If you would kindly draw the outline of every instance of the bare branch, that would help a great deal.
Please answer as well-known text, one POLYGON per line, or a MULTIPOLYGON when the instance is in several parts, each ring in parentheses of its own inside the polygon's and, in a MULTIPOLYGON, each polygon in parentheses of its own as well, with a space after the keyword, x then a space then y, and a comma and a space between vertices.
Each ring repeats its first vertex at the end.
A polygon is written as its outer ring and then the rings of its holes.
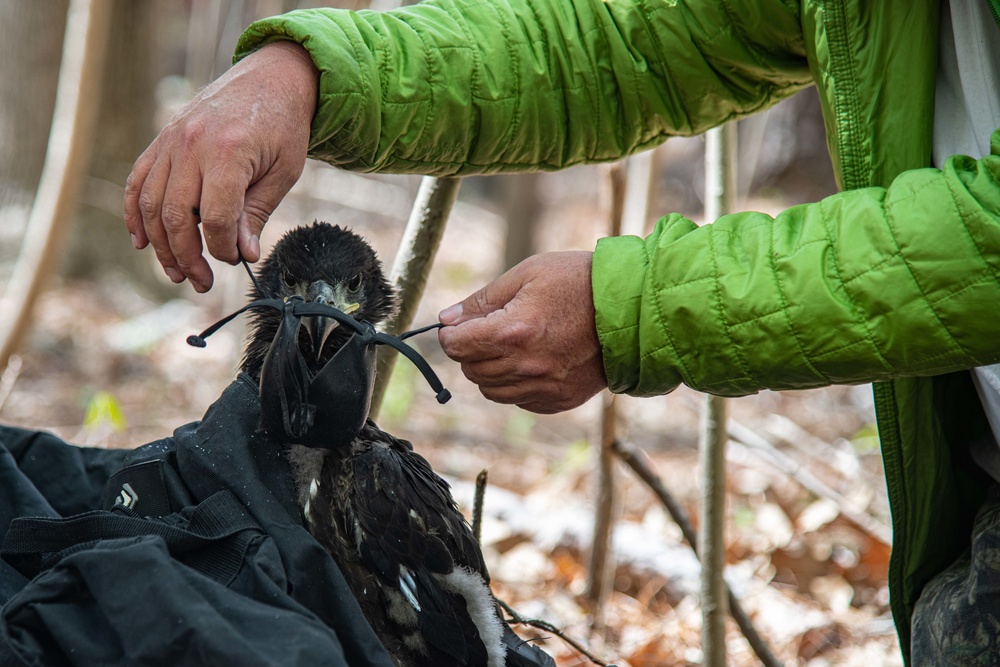
MULTIPOLYGON (((595 502, 594 523, 586 597, 593 602, 593 611, 592 627, 598 630, 603 624, 603 609, 609 592, 613 585, 614 561, 612 538, 618 503, 615 474, 615 460, 610 448, 612 443, 618 436, 618 411, 614 395, 604 392, 599 448, 597 452, 597 490, 595 502)), ((616 162, 604 170, 610 193, 609 236, 617 236, 621 233, 622 215, 626 190, 626 168, 624 162, 616 162)))
MULTIPOLYGON (((701 549, 702 645, 705 665, 709 667, 725 667, 726 661, 725 628, 726 598, 723 594, 725 584, 722 573, 725 563, 724 527, 725 523, 726 445, 726 398, 708 395, 705 399, 699 448, 702 467, 701 549)), ((734 121, 708 131, 705 135, 705 222, 709 224, 733 210, 736 196, 737 140, 737 127, 734 121)))
MULTIPOLYGON (((680 528, 685 539, 698 556, 698 536, 686 512, 667 489, 658 475, 654 472, 641 451, 632 444, 617 440, 612 446, 615 452, 653 492, 661 501, 667 511, 680 528)), ((754 652, 766 667, 781 667, 782 663, 776 658, 765 640, 759 635, 750 618, 728 585, 723 581, 727 595, 730 613, 754 652)))
POLYGON ((477 542, 481 542, 481 531, 484 499, 488 478, 488 472, 485 468, 477 476, 475 484, 475 491, 471 525, 472 531, 477 542))
POLYGON ((593 663, 602 667, 614 667, 614 666, 602 661, 585 648, 581 643, 569 637, 561 630, 552 624, 546 621, 537 619, 526 619, 522 617, 505 602, 497 598, 498 602, 501 606, 511 617, 510 622, 527 625, 550 632, 557 636, 587 658, 593 663))
POLYGON ((589 568, 589 577, 586 595, 594 603, 593 626, 596 630, 603 625, 602 610, 613 583, 613 577, 615 557, 611 546, 615 520, 617 512, 618 496, 615 472, 615 458, 610 446, 617 437, 618 413, 614 395, 605 392, 601 420, 601 439, 598 452, 598 474, 594 518, 594 527, 589 568))
POLYGON ((723 578, 726 556, 724 533, 725 522, 726 484, 725 448, 728 439, 726 430, 727 410, 727 399, 706 394, 702 410, 702 422, 699 447, 699 457, 702 469, 701 518, 702 531, 698 550, 702 564, 700 583, 702 614, 702 648, 705 656, 704 664, 711 667, 725 667, 726 661, 725 632, 725 621, 727 614, 727 587, 723 578))
POLYGON ((888 546, 892 544, 892 531, 890 527, 865 512, 851 508, 851 503, 839 493, 824 483, 794 460, 782 452, 766 439, 747 427, 732 421, 728 427, 729 436, 792 478, 808 491, 822 498, 826 498, 836 504, 841 515, 847 521, 866 534, 888 546))

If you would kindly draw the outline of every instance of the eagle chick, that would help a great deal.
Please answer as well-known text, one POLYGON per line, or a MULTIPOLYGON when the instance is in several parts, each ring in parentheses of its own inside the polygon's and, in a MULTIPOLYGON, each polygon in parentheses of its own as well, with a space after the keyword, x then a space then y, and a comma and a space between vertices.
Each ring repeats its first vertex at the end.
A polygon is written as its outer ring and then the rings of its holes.
MULTIPOLYGON (((383 431, 369 420, 354 441, 345 447, 325 449, 285 443, 307 528, 338 564, 373 629, 400 667, 443 667, 464 665, 490 667, 554 664, 548 656, 519 640, 502 621, 479 545, 451 495, 449 485, 435 473, 425 459, 413 451, 412 445, 383 431)), ((291 230, 277 244, 257 272, 262 295, 254 287, 250 300, 266 297, 286 298, 297 295, 308 301, 322 302, 376 325, 393 311, 395 298, 374 252, 362 238, 350 231, 324 222, 291 230)), ((352 334, 327 317, 304 318, 298 342, 312 373, 318 372, 352 334)), ((282 319, 278 311, 261 308, 252 314, 241 370, 259 382, 264 357, 282 319)))

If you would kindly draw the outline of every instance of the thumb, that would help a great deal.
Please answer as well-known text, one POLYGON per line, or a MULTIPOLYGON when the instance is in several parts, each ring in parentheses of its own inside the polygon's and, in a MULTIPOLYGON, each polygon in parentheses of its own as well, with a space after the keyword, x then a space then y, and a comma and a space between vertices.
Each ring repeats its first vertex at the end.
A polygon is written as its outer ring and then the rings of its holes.
POLYGON ((504 308, 520 290, 524 282, 520 274, 515 267, 462 301, 443 310, 439 315, 439 321, 446 326, 454 326, 470 320, 481 318, 504 308))
POLYGON ((261 252, 260 247, 260 235, 266 222, 266 218, 262 219, 261 217, 249 214, 245 210, 241 215, 238 222, 237 237, 237 242, 241 257, 247 261, 253 263, 259 260, 261 252))
POLYGON ((274 174, 268 173, 260 180, 249 187, 246 192, 243 209, 238 222, 237 237, 237 244, 242 257, 250 262, 256 262, 260 257, 260 235, 270 216, 290 188, 274 174))

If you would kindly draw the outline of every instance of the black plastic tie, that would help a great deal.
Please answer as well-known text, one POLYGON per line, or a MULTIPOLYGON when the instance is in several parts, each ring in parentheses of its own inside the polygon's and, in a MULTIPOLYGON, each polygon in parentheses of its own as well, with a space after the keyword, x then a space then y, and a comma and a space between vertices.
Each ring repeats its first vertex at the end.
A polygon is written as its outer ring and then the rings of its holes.
POLYGON ((373 341, 377 344, 388 345, 409 359, 417 368, 435 393, 437 402, 443 404, 450 400, 451 395, 422 355, 403 341, 408 338, 431 330, 443 327, 443 323, 436 323, 402 333, 396 336, 376 331, 372 324, 363 320, 357 320, 350 315, 330 305, 313 302, 304 302, 300 296, 292 296, 286 301, 274 298, 262 298, 253 301, 220 320, 197 335, 187 336, 187 343, 192 346, 202 348, 206 347, 207 343, 206 339, 241 314, 253 308, 270 308, 284 312, 290 310, 292 315, 300 318, 306 316, 319 316, 331 318, 350 329, 366 342, 373 341))
POLYGON ((246 260, 240 254, 240 261, 245 269, 259 296, 264 297, 266 296, 263 291, 254 274, 246 260))
POLYGON ((434 329, 444 328, 445 324, 438 322, 423 327, 399 334, 397 338, 404 340, 413 336, 421 334, 434 329))

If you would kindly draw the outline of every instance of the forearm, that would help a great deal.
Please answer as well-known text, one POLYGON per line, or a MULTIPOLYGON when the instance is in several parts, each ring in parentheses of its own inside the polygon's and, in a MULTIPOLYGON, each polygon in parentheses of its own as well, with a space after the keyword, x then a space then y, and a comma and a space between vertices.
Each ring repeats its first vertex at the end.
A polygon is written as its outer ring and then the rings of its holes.
POLYGON ((595 306, 607 373, 612 390, 643 395, 665 393, 681 383, 716 394, 741 395, 764 389, 793 389, 837 383, 857 383, 910 375, 931 375, 1000 361, 1000 325, 991 315, 1000 299, 1000 156, 977 161, 953 157, 942 171, 927 169, 903 173, 888 189, 872 188, 837 194, 818 203, 791 208, 774 218, 756 212, 731 215, 701 229, 679 216, 666 217, 648 239, 604 239, 594 258, 595 306))
POLYGON ((319 103, 312 129, 311 153, 316 157, 356 170, 459 174, 562 168, 573 164, 617 159, 674 135, 688 135, 770 105, 810 82, 797 15, 779 0, 762 0, 744 5, 736 18, 714 3, 664 3, 521 0, 433 0, 387 13, 314 10, 292 13, 251 25, 238 44, 237 59, 272 39, 292 39, 307 48, 320 71, 319 103))

